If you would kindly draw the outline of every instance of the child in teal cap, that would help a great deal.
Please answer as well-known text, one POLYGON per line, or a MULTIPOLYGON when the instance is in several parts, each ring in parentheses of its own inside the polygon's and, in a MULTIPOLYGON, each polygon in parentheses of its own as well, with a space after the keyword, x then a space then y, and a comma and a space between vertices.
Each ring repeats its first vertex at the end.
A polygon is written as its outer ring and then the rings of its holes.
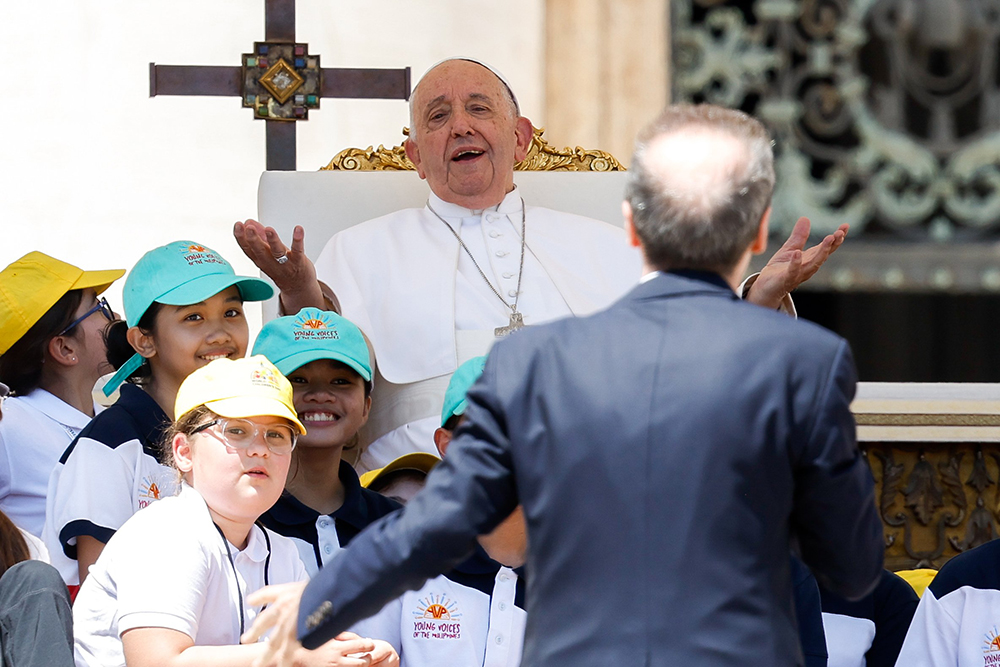
POLYGON ((160 461, 159 441, 166 426, 171 422, 178 388, 188 374, 216 359, 244 357, 249 343, 249 332, 243 308, 244 301, 261 301, 273 296, 274 288, 259 278, 236 275, 230 264, 212 249, 190 241, 177 241, 148 251, 126 277, 123 293, 125 320, 113 323, 107 330, 108 360, 119 370, 103 389, 108 396, 126 379, 117 401, 92 421, 70 445, 51 477, 44 537, 54 563, 70 586, 81 582, 111 536, 136 511, 165 495, 172 495, 176 482, 174 472, 160 461))
POLYGON ((275 505, 260 518, 267 527, 294 540, 311 576, 368 524, 398 508, 398 503, 361 487, 356 471, 342 458, 344 447, 355 440, 358 431, 367 421, 371 405, 372 371, 368 345, 361 331, 350 321, 332 312, 307 307, 296 315, 273 319, 263 327, 254 345, 253 354, 264 354, 292 384, 294 407, 309 432, 300 438, 293 454, 284 493, 275 505))

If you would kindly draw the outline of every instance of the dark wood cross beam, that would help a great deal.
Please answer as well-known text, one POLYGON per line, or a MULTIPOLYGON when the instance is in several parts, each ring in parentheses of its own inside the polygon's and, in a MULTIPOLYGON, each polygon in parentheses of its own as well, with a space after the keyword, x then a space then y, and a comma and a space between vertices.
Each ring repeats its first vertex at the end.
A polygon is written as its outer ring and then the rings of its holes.
POLYGON ((173 66, 150 63, 150 96, 167 95, 240 96, 244 107, 253 108, 255 117, 266 120, 266 162, 268 170, 296 170, 296 120, 307 120, 309 109, 318 109, 320 98, 408 99, 410 92, 410 69, 320 68, 319 56, 309 55, 307 45, 295 42, 295 0, 265 0, 265 41, 256 43, 252 54, 244 54, 242 66, 173 66))

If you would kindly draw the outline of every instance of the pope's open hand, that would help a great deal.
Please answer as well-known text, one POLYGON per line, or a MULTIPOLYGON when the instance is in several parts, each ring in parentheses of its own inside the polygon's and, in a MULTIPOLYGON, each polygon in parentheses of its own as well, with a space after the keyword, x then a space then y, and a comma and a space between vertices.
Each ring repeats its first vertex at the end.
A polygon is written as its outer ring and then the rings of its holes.
POLYGON ((256 618, 252 626, 240 639, 243 644, 255 643, 269 631, 271 631, 265 654, 254 663, 254 667, 291 667, 295 664, 296 654, 302 648, 297 638, 297 627, 299 604, 307 582, 298 582, 286 584, 267 586, 256 591, 247 598, 247 604, 254 606, 268 605, 256 618))
POLYGON ((785 296, 814 275, 825 262, 829 256, 843 244, 850 226, 844 223, 834 232, 828 235, 818 244, 808 249, 804 249, 809 236, 810 220, 800 216, 787 240, 768 262, 752 285, 746 299, 755 304, 775 309, 780 306, 785 296))
POLYGON ((244 222, 236 222, 233 230, 235 239, 243 251, 265 275, 271 279, 281 292, 281 301, 286 313, 294 314, 304 307, 311 306, 321 308, 326 307, 324 297, 316 276, 315 267, 304 251, 304 230, 300 225, 294 228, 290 248, 284 244, 275 230, 249 218, 244 222))

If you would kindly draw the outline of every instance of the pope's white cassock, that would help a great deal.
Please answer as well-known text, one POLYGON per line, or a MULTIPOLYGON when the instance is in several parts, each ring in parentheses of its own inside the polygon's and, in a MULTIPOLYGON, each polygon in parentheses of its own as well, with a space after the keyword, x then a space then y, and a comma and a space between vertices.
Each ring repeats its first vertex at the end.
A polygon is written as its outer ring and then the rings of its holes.
POLYGON ((515 301, 526 325, 535 325, 566 316, 583 316, 608 306, 637 283, 642 269, 639 251, 629 246, 621 229, 588 218, 532 206, 526 207, 523 273, 518 297, 521 250, 522 200, 516 188, 497 206, 478 212, 448 203, 432 194, 425 208, 403 210, 339 232, 327 244, 316 263, 318 278, 328 284, 339 298, 343 314, 366 333, 375 351, 377 370, 371 416, 362 434, 362 443, 370 443, 356 465, 360 472, 380 467, 402 454, 418 450, 434 453, 433 431, 439 426, 444 393, 453 370, 463 361, 486 353, 495 340, 494 329, 509 324, 510 307, 515 301), (475 263, 462 248, 449 227, 460 236, 475 259, 475 263))

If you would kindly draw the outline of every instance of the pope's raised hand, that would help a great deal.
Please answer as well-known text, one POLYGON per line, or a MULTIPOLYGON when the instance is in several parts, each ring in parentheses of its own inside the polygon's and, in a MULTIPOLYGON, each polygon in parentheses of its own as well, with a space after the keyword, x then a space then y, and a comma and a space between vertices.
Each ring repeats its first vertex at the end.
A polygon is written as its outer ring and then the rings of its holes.
POLYGON ((302 648, 297 638, 297 627, 299 604, 307 582, 298 582, 279 585, 265 586, 247 597, 247 604, 255 606, 268 605, 256 618, 252 626, 241 638, 241 642, 245 644, 254 643, 271 631, 265 654, 254 663, 254 667, 293 667, 298 651, 302 648))
POLYGON ((810 222, 807 217, 800 217, 786 241, 772 257, 761 271, 746 297, 748 301, 769 308, 778 308, 785 296, 814 275, 825 262, 843 243, 849 230, 849 225, 843 224, 834 232, 824 237, 820 243, 808 249, 804 249, 809 236, 810 222))
POLYGON ((248 258, 266 275, 271 279, 281 292, 281 300, 285 313, 295 313, 302 308, 309 306, 323 308, 325 304, 322 291, 317 281, 315 267, 304 251, 304 229, 297 225, 293 231, 290 248, 284 244, 275 230, 251 219, 242 222, 236 222, 233 231, 235 239, 248 258))

